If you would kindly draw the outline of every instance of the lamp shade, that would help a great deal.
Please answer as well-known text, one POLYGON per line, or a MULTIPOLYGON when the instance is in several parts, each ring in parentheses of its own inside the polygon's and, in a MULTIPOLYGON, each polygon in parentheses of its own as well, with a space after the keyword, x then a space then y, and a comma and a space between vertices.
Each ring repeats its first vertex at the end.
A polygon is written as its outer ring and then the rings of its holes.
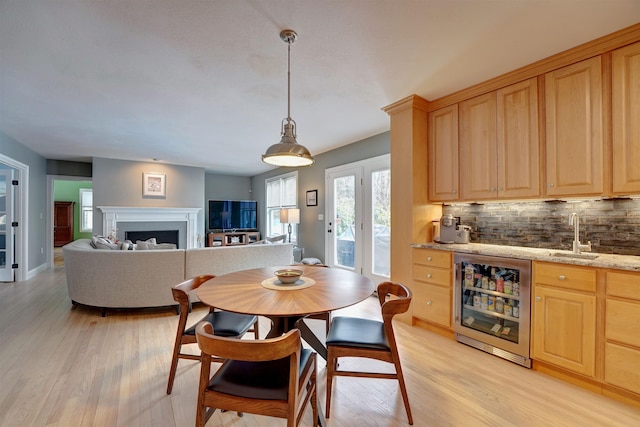
POLYGON ((284 224, 284 223, 293 224, 298 224, 300 221, 300 209, 294 208, 290 208, 286 209, 280 209, 280 222, 284 224))
POLYGON ((283 135, 280 142, 269 147, 261 159, 266 163, 277 166, 291 167, 306 166, 313 164, 314 160, 307 148, 297 143, 295 137, 293 123, 287 123, 283 125, 283 135))

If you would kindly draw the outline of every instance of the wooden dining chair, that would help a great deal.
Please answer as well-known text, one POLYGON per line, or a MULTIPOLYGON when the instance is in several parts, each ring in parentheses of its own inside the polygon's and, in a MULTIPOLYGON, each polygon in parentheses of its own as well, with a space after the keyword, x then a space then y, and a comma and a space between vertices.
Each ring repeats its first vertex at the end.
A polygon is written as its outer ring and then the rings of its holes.
POLYGON ((197 341, 202 354, 201 369, 197 402, 196 426, 204 426, 216 409, 269 416, 287 419, 287 427, 298 426, 308 404, 311 403, 314 425, 318 425, 318 410, 316 388, 316 355, 313 351, 302 348, 300 330, 294 329, 279 337, 261 340, 236 340, 216 335, 214 327, 209 322, 202 322, 196 326, 197 341), (215 355, 226 358, 221 367, 211 377, 211 361, 215 355))
POLYGON ((393 317, 408 310, 412 296, 411 291, 401 283, 383 282, 377 286, 377 294, 381 307, 383 322, 368 319, 348 317, 335 317, 332 321, 326 343, 328 351, 327 364, 326 407, 326 417, 329 419, 333 376, 344 376, 381 378, 398 380, 408 418, 409 424, 413 425, 413 420, 397 347, 392 322, 393 317), (371 358, 391 363, 395 366, 395 373, 382 373, 338 370, 338 359, 341 357, 371 358), (387 295, 393 296, 388 300, 387 295))
MULTIPOLYGON (((179 319, 169 376, 167 388, 167 394, 171 394, 179 359, 200 360, 200 356, 181 352, 183 344, 196 344, 195 328, 196 322, 191 327, 187 328, 188 317, 191 307, 189 297, 190 292, 196 289, 207 281, 216 276, 210 275, 201 275, 189 279, 173 287, 172 292, 174 300, 179 303, 179 319)), ((227 337, 240 338, 247 332, 253 332, 256 339, 259 339, 258 316, 240 314, 216 310, 211 307, 209 311, 200 321, 208 321, 216 326, 216 334, 227 337)), ((215 362, 222 362, 221 358, 214 358, 215 362)))

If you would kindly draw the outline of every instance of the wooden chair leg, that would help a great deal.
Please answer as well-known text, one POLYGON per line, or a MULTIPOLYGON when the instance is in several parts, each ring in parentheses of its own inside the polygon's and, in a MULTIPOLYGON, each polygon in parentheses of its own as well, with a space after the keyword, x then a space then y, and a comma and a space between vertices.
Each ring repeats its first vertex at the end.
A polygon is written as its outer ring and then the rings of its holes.
POLYGON ((410 407, 408 395, 402 369, 400 364, 399 355, 396 353, 394 356, 394 362, 396 373, 400 388, 409 423, 411 425, 413 425, 413 420, 410 407))
POLYGON ((337 360, 334 360, 333 352, 329 346, 328 350, 327 363, 327 372, 326 395, 326 405, 325 403, 326 412, 325 417, 328 418, 330 417, 330 410, 332 390, 332 382, 337 360))
POLYGON ((170 369, 169 377, 168 382, 166 394, 171 394, 177 369, 178 359, 179 359, 178 355, 180 351, 181 347, 180 343, 176 342, 174 349, 172 361, 170 369))

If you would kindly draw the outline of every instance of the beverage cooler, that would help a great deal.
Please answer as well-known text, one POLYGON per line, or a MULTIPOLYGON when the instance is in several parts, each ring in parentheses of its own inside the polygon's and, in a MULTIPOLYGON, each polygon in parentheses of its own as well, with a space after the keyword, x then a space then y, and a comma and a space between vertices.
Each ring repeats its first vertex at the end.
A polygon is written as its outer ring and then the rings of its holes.
POLYGON ((456 253, 454 258, 455 262, 454 332, 456 340, 463 343, 529 368, 532 364, 529 355, 531 277, 531 261, 508 258, 456 253))

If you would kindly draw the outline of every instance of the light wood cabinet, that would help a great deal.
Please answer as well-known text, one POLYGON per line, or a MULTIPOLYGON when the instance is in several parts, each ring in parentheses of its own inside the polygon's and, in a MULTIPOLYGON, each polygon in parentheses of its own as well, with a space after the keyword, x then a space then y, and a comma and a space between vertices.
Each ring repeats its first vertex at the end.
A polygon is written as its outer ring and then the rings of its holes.
POLYGON ((466 201, 525 198, 540 196, 540 148, 538 130, 538 91, 537 79, 533 78, 460 103, 460 159, 461 199, 466 201))
POLYGON ((497 140, 498 180, 498 198, 525 198, 541 196, 540 181, 540 147, 538 127, 538 88, 537 79, 533 78, 507 87, 497 91, 497 129, 496 136, 497 140))
POLYGON ((413 289, 414 294, 412 304, 414 317, 448 330, 452 330, 452 299, 453 267, 452 252, 413 248, 413 289))
POLYGON ((496 140, 496 92, 491 92, 460 103, 460 156, 461 200, 484 200, 497 198, 497 163, 496 140))
POLYGON ((592 378, 595 376, 596 347, 596 273, 595 269, 538 262, 533 262, 532 340, 531 358, 555 365, 592 378))
POLYGON ((428 192, 430 201, 454 201, 459 199, 458 142, 458 104, 447 107, 430 113, 428 117, 428 149, 429 181, 428 192))
POLYGON ((640 193, 640 42, 627 46, 612 52, 612 114, 613 135, 612 190, 614 194, 627 194, 640 193))
POLYGON ((640 274, 610 271, 606 275, 605 338, 604 361, 604 382, 635 393, 640 394, 640 274))
POLYGON ((597 56, 545 74, 546 148, 546 196, 557 196, 602 195, 604 191, 604 148, 603 139, 602 80, 601 57, 597 56))

